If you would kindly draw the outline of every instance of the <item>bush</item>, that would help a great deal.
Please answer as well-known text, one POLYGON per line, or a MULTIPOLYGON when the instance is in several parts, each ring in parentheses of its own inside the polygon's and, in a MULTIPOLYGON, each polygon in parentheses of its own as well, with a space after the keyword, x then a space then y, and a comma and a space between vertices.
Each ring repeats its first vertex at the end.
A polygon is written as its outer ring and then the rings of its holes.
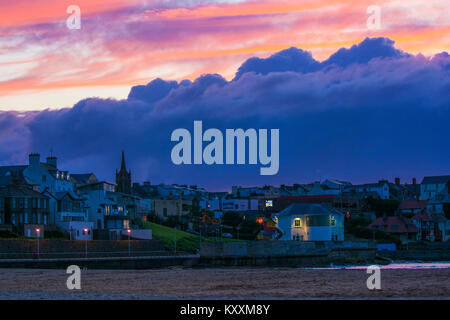
MULTIPOLYGON (((380 230, 375 230, 375 240, 379 243, 395 243, 398 247, 401 243, 400 239, 394 235, 391 234, 387 232, 380 230)), ((360 226, 355 228, 353 234, 359 238, 370 239, 368 240, 373 239, 374 233, 374 231, 366 227, 362 227, 360 226)))
POLYGON ((345 231, 348 233, 357 235, 355 233, 355 231, 359 228, 367 228, 371 221, 369 218, 361 217, 354 217, 356 218, 351 218, 347 220, 345 220, 345 231))
POLYGON ((44 236, 45 238, 54 239, 69 239, 69 234, 60 230, 44 230, 44 236))

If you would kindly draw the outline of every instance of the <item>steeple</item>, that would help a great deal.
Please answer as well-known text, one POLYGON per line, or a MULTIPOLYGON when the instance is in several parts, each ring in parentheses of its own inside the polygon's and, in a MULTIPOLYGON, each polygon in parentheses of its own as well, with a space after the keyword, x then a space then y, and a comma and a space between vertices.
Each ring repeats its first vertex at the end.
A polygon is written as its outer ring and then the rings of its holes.
POLYGON ((125 160, 124 151, 122 151, 122 155, 120 171, 118 173, 116 169, 116 178, 117 190, 118 192, 130 194, 131 192, 131 170, 127 172, 125 160))
POLYGON ((122 151, 121 167, 120 171, 123 172, 127 172, 126 167, 125 160, 124 151, 122 151))

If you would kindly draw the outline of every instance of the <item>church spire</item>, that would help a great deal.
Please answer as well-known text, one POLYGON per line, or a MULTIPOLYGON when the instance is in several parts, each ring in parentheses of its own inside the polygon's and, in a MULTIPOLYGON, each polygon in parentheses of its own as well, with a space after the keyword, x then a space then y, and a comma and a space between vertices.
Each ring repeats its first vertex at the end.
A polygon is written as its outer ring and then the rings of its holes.
POLYGON ((126 172, 127 171, 126 168, 125 160, 124 151, 122 151, 121 167, 120 171, 126 172))
POLYGON ((125 160, 124 151, 122 151, 122 155, 120 171, 118 173, 116 169, 116 178, 117 190, 118 192, 130 194, 131 192, 131 170, 127 172, 125 160))

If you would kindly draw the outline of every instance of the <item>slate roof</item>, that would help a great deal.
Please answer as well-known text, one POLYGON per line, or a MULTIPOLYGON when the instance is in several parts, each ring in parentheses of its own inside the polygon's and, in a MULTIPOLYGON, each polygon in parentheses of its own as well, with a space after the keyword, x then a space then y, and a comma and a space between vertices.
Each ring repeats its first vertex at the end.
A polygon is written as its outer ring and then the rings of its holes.
POLYGON ((0 188, 0 197, 5 197, 26 198, 41 198, 48 199, 48 197, 30 188, 23 186, 5 185, 1 185, 0 188))
POLYGON ((312 203, 296 203, 291 205, 277 214, 278 217, 288 216, 295 215, 326 215, 330 214, 337 215, 344 215, 339 211, 331 207, 320 204, 312 203))
POLYGON ((390 233, 416 233, 418 232, 417 228, 413 222, 409 219, 404 217, 394 216, 387 217, 382 217, 378 218, 368 226, 371 229, 379 228, 378 229, 386 231, 390 233))
POLYGON ((444 176, 432 176, 424 177, 421 184, 436 184, 447 183, 449 180, 450 182, 450 175, 446 175, 444 176))
POLYGON ((84 174, 71 174, 70 177, 73 182, 80 184, 87 184, 89 179, 93 176, 95 177, 96 176, 92 173, 86 173, 84 174))
POLYGON ((67 193, 73 200, 78 200, 82 199, 74 193, 70 191, 60 191, 62 192, 57 192, 54 194, 54 198, 57 200, 62 200, 67 193))

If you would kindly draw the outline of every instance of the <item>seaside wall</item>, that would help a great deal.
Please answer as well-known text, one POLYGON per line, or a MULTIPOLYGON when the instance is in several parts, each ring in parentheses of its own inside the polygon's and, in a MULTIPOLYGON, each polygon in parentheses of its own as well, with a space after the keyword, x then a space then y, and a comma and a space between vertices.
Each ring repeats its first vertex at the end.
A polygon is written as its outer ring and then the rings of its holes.
MULTIPOLYGON (((87 249, 88 257, 115 257, 128 255, 128 245, 130 245, 130 251, 133 256, 140 256, 145 255, 160 254, 164 252, 164 244, 158 240, 131 240, 129 244, 127 240, 88 240, 87 242, 83 240, 40 240, 39 241, 39 258, 56 258, 79 257, 85 257, 86 245, 87 249)), ((13 259, 32 258, 36 256, 38 245, 37 240, 0 240, 0 259, 13 259)))
POLYGON ((284 241, 255 241, 225 242, 203 243, 200 251, 201 263, 207 265, 248 266, 327 266, 331 264, 349 263, 368 262, 374 261, 376 257, 376 247, 368 242, 353 243, 351 242, 311 242, 291 241, 288 240, 284 241))
POLYGON ((429 261, 436 261, 434 262, 443 261, 450 261, 450 248, 427 248, 419 249, 415 248, 415 249, 404 250, 388 251, 380 251, 378 252, 381 256, 389 258, 393 260, 400 261, 405 260, 412 261, 410 260, 429 261))

